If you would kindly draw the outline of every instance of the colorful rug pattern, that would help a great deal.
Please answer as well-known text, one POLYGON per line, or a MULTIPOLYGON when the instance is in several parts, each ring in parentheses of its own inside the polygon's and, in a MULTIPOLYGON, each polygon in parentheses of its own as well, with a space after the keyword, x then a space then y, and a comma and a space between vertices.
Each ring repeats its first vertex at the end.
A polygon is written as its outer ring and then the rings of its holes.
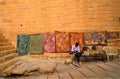
POLYGON ((21 35, 21 34, 17 36, 17 53, 23 54, 27 54, 28 53, 28 49, 29 39, 29 35, 21 35))
POLYGON ((42 41, 43 37, 42 34, 31 34, 30 37, 29 48, 29 52, 34 54, 38 54, 43 53, 43 41, 42 43, 43 39, 42 41))
POLYGON ((107 38, 110 39, 116 39, 120 38, 120 32, 107 32, 107 38))
POLYGON ((82 50, 83 44, 83 33, 79 32, 70 32, 70 48, 72 48, 72 44, 73 45, 77 42, 79 42, 80 49, 82 50))
POLYGON ((107 44, 107 40, 106 33, 105 31, 100 31, 98 32, 85 32, 84 35, 85 45, 106 45, 107 44))
POLYGON ((57 30, 56 35, 56 52, 69 52, 69 33, 65 32, 58 32, 57 30))
POLYGON ((51 52, 55 52, 55 32, 45 32, 47 33, 43 33, 43 39, 44 51, 46 53, 51 52))

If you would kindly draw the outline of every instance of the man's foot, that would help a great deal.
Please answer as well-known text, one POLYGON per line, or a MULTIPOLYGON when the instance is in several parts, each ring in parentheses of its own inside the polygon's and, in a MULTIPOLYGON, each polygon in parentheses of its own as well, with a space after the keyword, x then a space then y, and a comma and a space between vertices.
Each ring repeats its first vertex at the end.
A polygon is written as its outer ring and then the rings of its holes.
POLYGON ((77 63, 73 62, 73 66, 74 65, 78 67, 81 66, 77 63))
POLYGON ((73 63, 71 64, 76 64, 73 60, 73 63))
POLYGON ((77 62, 75 65, 75 66, 79 67, 80 66, 77 62))
POLYGON ((83 63, 80 61, 79 64, 80 65, 83 63))

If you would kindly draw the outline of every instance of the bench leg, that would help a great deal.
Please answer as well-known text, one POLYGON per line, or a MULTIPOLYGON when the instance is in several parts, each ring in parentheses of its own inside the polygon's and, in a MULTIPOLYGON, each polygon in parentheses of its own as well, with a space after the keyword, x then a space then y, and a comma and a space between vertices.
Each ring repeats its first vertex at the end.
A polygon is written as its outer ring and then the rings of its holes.
POLYGON ((109 63, 110 59, 110 56, 108 54, 107 56, 107 60, 109 63))

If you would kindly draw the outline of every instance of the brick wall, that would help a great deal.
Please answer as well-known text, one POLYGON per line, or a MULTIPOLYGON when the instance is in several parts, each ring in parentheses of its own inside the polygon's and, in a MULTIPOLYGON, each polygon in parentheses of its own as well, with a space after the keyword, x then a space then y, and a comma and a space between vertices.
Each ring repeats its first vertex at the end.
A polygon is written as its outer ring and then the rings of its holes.
POLYGON ((19 33, 39 33, 48 31, 52 31, 56 30, 61 31, 73 31, 92 30, 120 30, 120 0, 0 0, 0 31, 3 32, 7 39, 8 38, 14 44, 16 44, 16 35, 19 33))

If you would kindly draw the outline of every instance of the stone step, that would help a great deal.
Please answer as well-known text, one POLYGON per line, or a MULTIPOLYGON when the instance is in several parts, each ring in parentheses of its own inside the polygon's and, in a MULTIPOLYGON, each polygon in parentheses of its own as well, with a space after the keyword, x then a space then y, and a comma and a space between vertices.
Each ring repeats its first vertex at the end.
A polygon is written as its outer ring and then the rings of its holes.
POLYGON ((0 39, 5 38, 5 37, 6 36, 0 35, 0 39))
POLYGON ((0 51, 0 57, 13 53, 17 52, 16 51, 15 49, 11 49, 11 50, 0 51))
POLYGON ((9 40, 4 38, 2 39, 0 39, 0 42, 8 42, 9 40))
POLYGON ((9 42, 0 42, 0 46, 4 46, 11 45, 11 43, 9 42))
POLYGON ((0 32, 0 36, 3 36, 3 33, 0 32))
MULTIPOLYGON (((4 71, 5 69, 10 67, 12 65, 18 61, 18 57, 16 57, 8 61, 0 63, 0 72, 4 71)), ((0 74, 1 76, 1 72, 0 74)))
POLYGON ((7 39, 3 36, 0 36, 0 40, 5 39, 7 39))
POLYGON ((9 54, 2 57, 0 57, 0 63, 7 61, 19 56, 19 54, 17 53, 11 53, 13 54, 9 54))
POLYGON ((42 54, 29 54, 33 57, 37 57, 44 58, 68 58, 72 56, 68 53, 44 53, 42 54))
POLYGON ((10 45, 8 46, 0 46, 0 51, 10 50, 11 49, 16 48, 14 46, 10 45))

